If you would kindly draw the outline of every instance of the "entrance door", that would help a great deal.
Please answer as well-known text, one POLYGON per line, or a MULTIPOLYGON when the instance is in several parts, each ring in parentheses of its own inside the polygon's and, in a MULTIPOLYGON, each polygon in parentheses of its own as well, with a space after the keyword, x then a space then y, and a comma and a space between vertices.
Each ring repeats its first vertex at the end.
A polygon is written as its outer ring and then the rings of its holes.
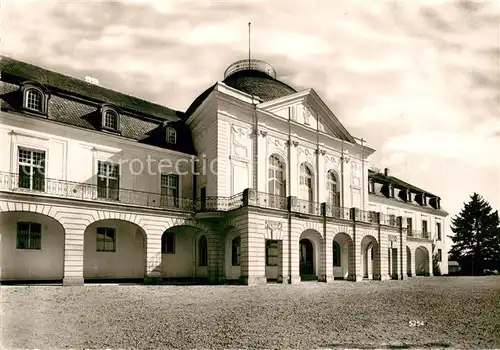
POLYGON ((300 242, 300 276, 310 275, 314 275, 314 261, 313 246, 311 241, 307 239, 302 239, 300 242))

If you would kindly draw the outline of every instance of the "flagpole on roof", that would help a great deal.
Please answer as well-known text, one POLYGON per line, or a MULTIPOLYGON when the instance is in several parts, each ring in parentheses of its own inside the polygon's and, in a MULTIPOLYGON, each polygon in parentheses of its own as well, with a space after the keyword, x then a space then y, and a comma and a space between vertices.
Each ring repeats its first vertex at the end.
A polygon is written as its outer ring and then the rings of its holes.
POLYGON ((248 67, 250 70, 251 66, 250 64, 251 54, 251 22, 248 22, 248 67))

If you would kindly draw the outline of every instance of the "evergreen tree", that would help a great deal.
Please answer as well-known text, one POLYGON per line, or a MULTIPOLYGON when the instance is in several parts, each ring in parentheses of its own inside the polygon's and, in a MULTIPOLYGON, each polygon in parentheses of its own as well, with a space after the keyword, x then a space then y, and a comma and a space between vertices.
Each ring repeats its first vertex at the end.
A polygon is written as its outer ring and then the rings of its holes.
POLYGON ((484 269, 500 269, 500 224, 498 211, 493 212, 490 204, 475 192, 468 203, 464 203, 464 207, 460 213, 452 220, 451 228, 455 235, 449 236, 452 240, 453 244, 450 251, 450 256, 452 260, 456 260, 460 265, 462 270, 467 274, 479 275, 483 274, 484 269))

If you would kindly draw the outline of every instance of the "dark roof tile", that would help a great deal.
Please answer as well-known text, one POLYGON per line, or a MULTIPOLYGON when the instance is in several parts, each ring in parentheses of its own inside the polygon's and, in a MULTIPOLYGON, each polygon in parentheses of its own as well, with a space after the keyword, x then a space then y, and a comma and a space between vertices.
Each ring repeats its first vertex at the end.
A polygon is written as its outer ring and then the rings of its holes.
POLYGON ((430 197, 439 197, 431 193, 421 189, 402 180, 393 176, 387 176, 383 173, 372 171, 374 170, 369 170, 368 175, 370 179, 374 179, 377 182, 384 184, 391 184, 398 188, 409 189, 417 193, 423 193, 430 197))
POLYGON ((83 80, 61 74, 44 68, 20 61, 4 56, 0 56, 0 71, 2 75, 2 80, 10 80, 17 84, 26 81, 35 81, 45 86, 50 89, 55 89, 103 103, 109 103, 133 112, 166 120, 178 120, 182 119, 183 113, 171 109, 148 101, 90 83, 83 80))

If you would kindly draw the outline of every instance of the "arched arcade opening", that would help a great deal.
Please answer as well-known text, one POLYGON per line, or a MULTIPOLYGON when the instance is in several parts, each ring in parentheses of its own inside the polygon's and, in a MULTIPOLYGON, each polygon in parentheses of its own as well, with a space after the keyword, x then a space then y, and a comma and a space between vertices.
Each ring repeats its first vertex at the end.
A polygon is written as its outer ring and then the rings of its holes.
POLYGON ((23 211, 0 212, 0 243, 1 249, 0 253, 1 281, 62 281, 64 273, 64 247, 65 231, 60 222, 49 216, 39 213, 23 211))

